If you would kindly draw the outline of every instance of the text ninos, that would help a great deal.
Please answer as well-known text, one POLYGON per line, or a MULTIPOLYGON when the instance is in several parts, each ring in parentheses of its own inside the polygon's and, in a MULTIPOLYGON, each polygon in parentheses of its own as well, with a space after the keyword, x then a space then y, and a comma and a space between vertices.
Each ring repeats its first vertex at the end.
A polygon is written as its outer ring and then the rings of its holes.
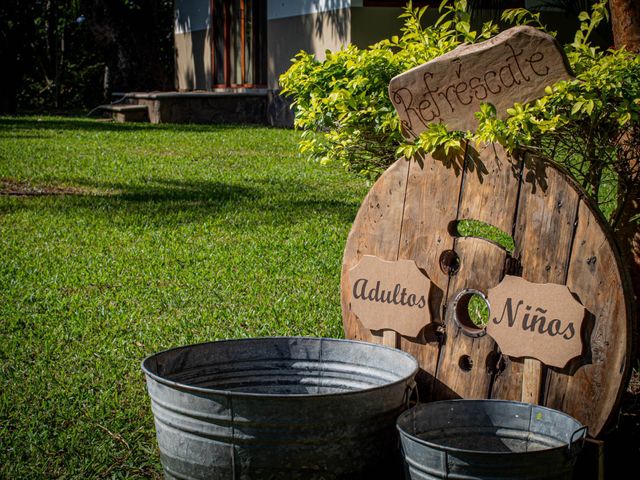
POLYGON ((520 307, 524 305, 524 300, 518 300, 514 311, 512 298, 507 298, 500 318, 495 317, 491 320, 495 324, 499 324, 506 318, 509 327, 519 326, 525 331, 536 332, 539 334, 547 334, 553 337, 560 334, 566 341, 571 339, 576 335, 576 331, 573 321, 564 326, 562 320, 557 318, 547 319, 546 315, 548 310, 537 306, 532 313, 532 305, 525 305, 524 310, 520 312, 520 307), (523 313, 520 317, 519 318, 519 313, 523 313))

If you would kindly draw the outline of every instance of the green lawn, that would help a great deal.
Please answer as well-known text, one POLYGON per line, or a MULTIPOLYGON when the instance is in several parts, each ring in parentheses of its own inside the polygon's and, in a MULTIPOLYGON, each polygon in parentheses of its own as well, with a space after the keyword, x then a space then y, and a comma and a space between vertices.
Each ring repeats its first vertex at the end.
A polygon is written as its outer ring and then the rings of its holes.
POLYGON ((113 478, 160 477, 152 417, 139 364, 145 356, 169 347, 223 338, 270 335, 342 336, 339 302, 339 279, 342 252, 350 226, 368 186, 338 169, 323 168, 300 159, 296 152, 297 132, 257 127, 119 125, 78 118, 0 118, 0 402, 0 478, 113 478))

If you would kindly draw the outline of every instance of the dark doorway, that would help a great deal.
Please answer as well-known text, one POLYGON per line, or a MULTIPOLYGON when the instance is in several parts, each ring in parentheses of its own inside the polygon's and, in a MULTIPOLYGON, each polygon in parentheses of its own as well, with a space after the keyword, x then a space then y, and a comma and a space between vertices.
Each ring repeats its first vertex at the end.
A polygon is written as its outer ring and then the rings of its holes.
POLYGON ((213 86, 218 88, 223 87, 266 87, 266 2, 259 0, 211 0, 212 30, 212 46, 213 86))

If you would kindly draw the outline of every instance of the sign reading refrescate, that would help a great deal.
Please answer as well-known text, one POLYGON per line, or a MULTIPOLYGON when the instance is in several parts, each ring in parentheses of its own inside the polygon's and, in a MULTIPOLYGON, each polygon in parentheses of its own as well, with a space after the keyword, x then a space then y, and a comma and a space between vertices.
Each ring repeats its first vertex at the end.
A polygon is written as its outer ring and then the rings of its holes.
POLYGON ((564 368, 568 361, 581 354, 583 349, 581 333, 582 325, 585 315, 585 307, 576 300, 565 285, 531 283, 520 277, 506 276, 502 282, 488 292, 488 299, 491 312, 486 332, 497 342, 503 354, 515 357, 528 357, 538 359, 544 364, 564 368))
POLYGON ((351 291, 351 310, 365 327, 371 330, 392 330, 409 337, 416 337, 422 328, 431 321, 428 300, 431 283, 428 277, 421 272, 413 260, 386 261, 372 255, 365 255, 349 272, 351 291))
POLYGON ((429 123, 445 123, 450 130, 475 130, 477 123, 474 113, 479 111, 481 102, 495 105, 499 118, 504 118, 507 110, 515 103, 525 103, 544 96, 544 89, 560 80, 572 78, 564 54, 552 36, 527 26, 510 28, 487 41, 470 45, 463 45, 437 58, 393 78, 389 86, 389 95, 399 115, 405 136, 412 138, 424 130, 429 123))

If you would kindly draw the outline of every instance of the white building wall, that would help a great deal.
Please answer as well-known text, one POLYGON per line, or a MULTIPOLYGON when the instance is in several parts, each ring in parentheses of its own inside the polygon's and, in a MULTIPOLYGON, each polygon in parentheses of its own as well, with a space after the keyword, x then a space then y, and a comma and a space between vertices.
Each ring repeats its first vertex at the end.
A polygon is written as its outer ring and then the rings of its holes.
POLYGON ((353 3, 362 3, 362 0, 272 0, 268 0, 267 14, 268 20, 272 20, 333 11, 351 7, 353 3))

